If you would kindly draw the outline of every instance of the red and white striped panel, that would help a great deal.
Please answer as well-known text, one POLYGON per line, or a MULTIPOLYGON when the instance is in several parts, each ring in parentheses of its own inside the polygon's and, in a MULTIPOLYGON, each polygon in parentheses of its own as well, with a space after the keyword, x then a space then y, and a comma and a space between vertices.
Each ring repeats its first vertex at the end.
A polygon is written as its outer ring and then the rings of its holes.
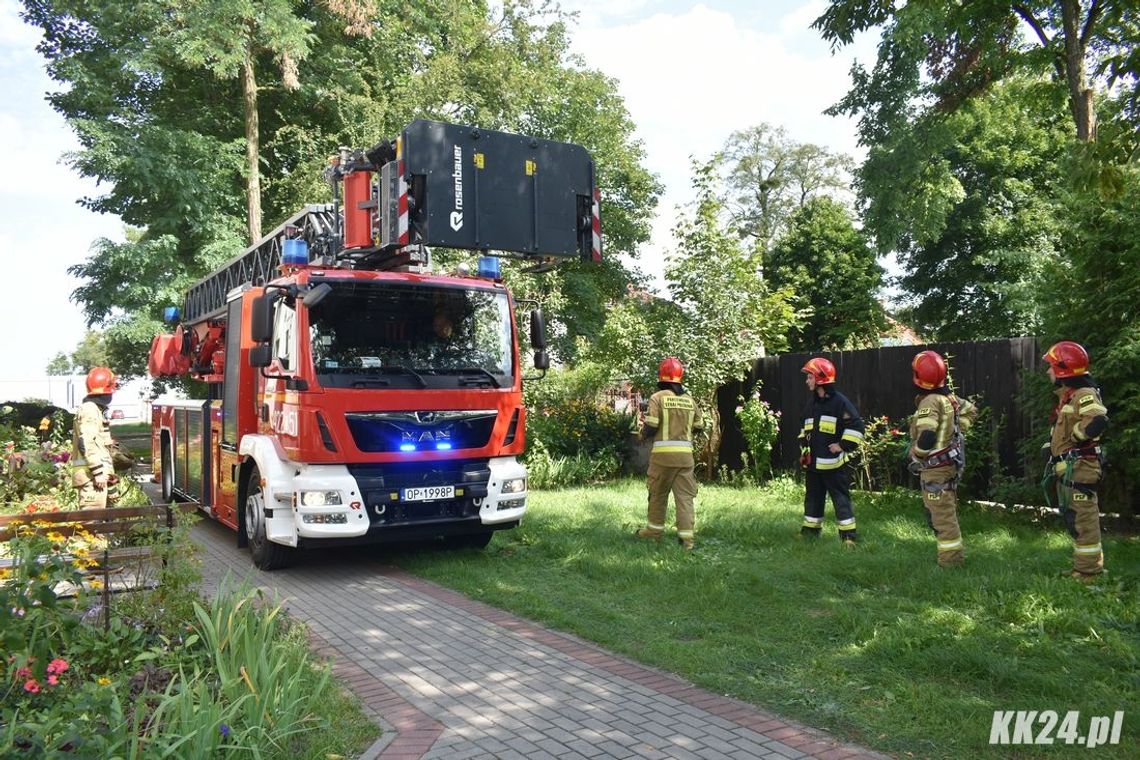
POLYGON ((600 215, 600 188, 594 188, 592 210, 592 260, 595 262, 601 262, 601 247, 602 243, 600 215))
POLYGON ((401 160, 398 165, 398 170, 399 176, 398 215, 397 228, 399 245, 403 246, 407 245, 409 241, 408 220, 408 195, 407 184, 404 175, 404 165, 401 160))
POLYGON ((402 155, 402 138, 397 138, 396 143, 398 183, 397 220, 397 237, 399 246, 405 246, 409 243, 408 218, 408 191, 405 176, 405 167, 402 155))

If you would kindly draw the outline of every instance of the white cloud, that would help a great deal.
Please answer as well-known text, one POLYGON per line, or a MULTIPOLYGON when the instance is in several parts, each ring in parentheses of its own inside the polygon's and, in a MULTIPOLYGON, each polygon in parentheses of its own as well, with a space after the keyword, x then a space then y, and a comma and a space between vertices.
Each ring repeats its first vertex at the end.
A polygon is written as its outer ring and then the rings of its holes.
POLYGON ((652 241, 642 253, 642 267, 656 277, 663 269, 663 254, 669 246, 675 204, 690 200, 690 155, 703 160, 719 149, 732 132, 764 122, 785 126, 792 138, 859 155, 853 120, 826 116, 822 112, 840 99, 849 87, 848 69, 856 53, 866 54, 866 45, 857 43, 853 51, 832 57, 828 46, 809 26, 824 7, 817 1, 798 7, 763 29, 742 23, 741 16, 699 5, 678 13, 659 13, 633 21, 582 29, 574 35, 574 47, 590 65, 619 80, 621 92, 646 147, 648 168, 659 175, 666 187, 652 241))

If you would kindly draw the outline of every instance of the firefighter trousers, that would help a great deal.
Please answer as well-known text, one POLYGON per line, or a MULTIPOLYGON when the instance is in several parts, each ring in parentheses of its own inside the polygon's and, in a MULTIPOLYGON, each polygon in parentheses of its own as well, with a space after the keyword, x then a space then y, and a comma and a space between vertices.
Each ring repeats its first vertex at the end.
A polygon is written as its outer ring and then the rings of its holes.
POLYGON ((111 483, 101 488, 96 487, 94 478, 85 470, 77 470, 73 483, 78 493, 79 507, 83 509, 100 509, 117 506, 119 499, 119 489, 117 483, 111 483))
POLYGON ((956 489, 958 473, 955 467, 949 466, 923 471, 920 475, 921 491, 928 522, 936 537, 937 545, 937 563, 943 567, 961 566, 964 562, 963 542, 958 522, 956 489))
POLYGON ((694 503, 697 491, 693 465, 677 467, 658 464, 651 458, 648 469, 647 479, 648 495, 648 528, 651 533, 659 533, 664 531, 669 493, 673 494, 675 505, 678 537, 683 540, 692 541, 694 534, 694 503))
POLYGON ((1073 570, 1086 575, 1093 575, 1102 573, 1104 569, 1103 553, 1101 539, 1098 497, 1093 485, 1077 483, 1070 485, 1059 483, 1057 487, 1062 505, 1068 505, 1064 515, 1074 541, 1073 570))
POLYGON ((806 491, 805 496, 803 531, 818 534, 821 530, 824 519, 826 499, 829 494, 834 508, 840 538, 846 540, 855 540, 857 536, 857 527, 850 494, 850 482, 848 473, 845 467, 833 470, 821 470, 809 469, 805 470, 806 491))

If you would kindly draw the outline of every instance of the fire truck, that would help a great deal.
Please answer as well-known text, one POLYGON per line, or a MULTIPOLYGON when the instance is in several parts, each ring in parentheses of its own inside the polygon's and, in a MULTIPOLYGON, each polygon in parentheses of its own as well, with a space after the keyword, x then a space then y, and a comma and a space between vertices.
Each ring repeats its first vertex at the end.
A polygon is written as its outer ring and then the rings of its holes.
POLYGON ((528 505, 527 471, 519 459, 525 444, 524 373, 515 309, 528 307, 534 372, 549 367, 543 315, 537 304, 517 304, 501 279, 500 258, 523 258, 529 271, 547 269, 566 259, 601 261, 599 199, 592 157, 578 145, 418 119, 396 137, 365 150, 341 149, 324 173, 333 186, 333 204, 307 206, 238 256, 189 288, 182 309, 166 310, 176 329, 153 340, 148 369, 155 378, 188 375, 205 383, 207 398, 190 401, 161 398, 152 407, 153 472, 165 500, 195 501, 203 512, 236 531, 236 541, 262 570, 281 568, 300 548, 418 540, 485 548, 494 531, 518 526, 528 505), (471 251, 478 263, 442 275, 431 270, 432 248, 471 251))

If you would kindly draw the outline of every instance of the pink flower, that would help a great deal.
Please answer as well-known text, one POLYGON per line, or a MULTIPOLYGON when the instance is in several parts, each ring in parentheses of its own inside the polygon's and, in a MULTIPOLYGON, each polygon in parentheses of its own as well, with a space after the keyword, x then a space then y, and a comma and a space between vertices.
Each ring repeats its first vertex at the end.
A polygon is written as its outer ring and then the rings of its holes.
POLYGON ((47 673, 51 675, 56 675, 61 674, 66 671, 69 667, 68 663, 64 660, 56 658, 49 663, 47 667, 47 673))
POLYGON ((53 674, 47 677, 47 681, 49 685, 54 686, 58 684, 58 676, 53 674))
POLYGON ((15 675, 17 679, 22 678, 26 678, 30 677, 31 673, 30 667, 20 667, 16 669, 15 675))
POLYGON ((40 691, 40 686, 37 680, 33 679, 28 679, 24 684, 24 690, 30 693, 35 694, 40 691))

